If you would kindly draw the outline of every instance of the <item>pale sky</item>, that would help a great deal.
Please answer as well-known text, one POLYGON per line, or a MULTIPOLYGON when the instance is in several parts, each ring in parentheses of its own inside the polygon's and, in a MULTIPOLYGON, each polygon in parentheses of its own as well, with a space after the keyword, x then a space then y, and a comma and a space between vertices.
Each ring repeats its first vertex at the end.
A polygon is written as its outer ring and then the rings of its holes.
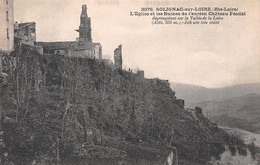
MULTIPOLYGON (((91 17, 92 29, 92 38, 94 42, 101 42, 103 49, 103 55, 107 58, 113 59, 113 50, 120 44, 122 44, 123 52, 123 64, 125 68, 138 68, 145 71, 145 77, 167 79, 172 82, 198 85, 208 87, 220 87, 244 83, 260 83, 260 0, 195 0, 193 1, 169 0, 171 7, 198 7, 202 6, 217 7, 234 7, 247 12, 247 16, 243 17, 227 17, 218 25, 151 25, 151 17, 130 17, 130 11, 140 11, 140 8, 146 6, 144 0, 14 0, 15 8, 15 19, 19 22, 36 22, 36 31, 37 41, 73 41, 78 37, 78 33, 74 30, 79 28, 81 8, 81 4, 87 4, 88 8, 88 16, 91 17)), ((158 2, 154 7, 160 6, 158 3, 166 0, 150 0, 154 2, 158 2)), ((167 5, 161 5, 162 8, 167 5)))

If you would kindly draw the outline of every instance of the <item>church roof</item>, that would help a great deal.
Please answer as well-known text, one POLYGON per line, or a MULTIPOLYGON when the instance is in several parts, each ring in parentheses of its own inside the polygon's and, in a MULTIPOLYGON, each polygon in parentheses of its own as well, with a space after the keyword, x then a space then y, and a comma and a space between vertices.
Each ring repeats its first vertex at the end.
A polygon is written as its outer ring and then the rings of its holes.
POLYGON ((90 43, 92 42, 84 43, 80 44, 74 41, 69 41, 65 42, 37 42, 36 45, 39 46, 48 47, 50 49, 62 49, 71 48, 75 50, 92 50, 94 49, 96 45, 101 46, 101 44, 99 43, 90 43))

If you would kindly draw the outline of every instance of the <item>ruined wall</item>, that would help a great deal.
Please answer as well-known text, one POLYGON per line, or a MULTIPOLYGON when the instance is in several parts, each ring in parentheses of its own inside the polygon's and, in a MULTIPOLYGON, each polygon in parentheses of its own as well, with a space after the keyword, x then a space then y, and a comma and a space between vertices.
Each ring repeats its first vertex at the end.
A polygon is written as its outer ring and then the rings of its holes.
POLYGON ((102 59, 102 48, 101 44, 97 43, 79 43, 72 41, 68 41, 70 42, 37 42, 36 45, 37 51, 41 54, 46 53, 44 54, 58 55, 62 55, 66 56, 75 57, 95 59, 102 59))
POLYGON ((36 23, 34 22, 24 23, 18 24, 16 21, 14 32, 15 32, 14 36, 18 39, 20 43, 28 45, 34 46, 36 41, 36 23))
POLYGON ((74 50, 72 54, 71 53, 71 57, 83 57, 87 58, 94 59, 94 55, 92 50, 74 50))
POLYGON ((142 80, 144 79, 144 71, 142 70, 140 71, 139 69, 136 74, 137 75, 137 79, 142 80))
POLYGON ((93 56, 97 59, 102 59, 102 46, 99 44, 95 44, 93 52, 93 56))
POLYGON ((119 45, 118 48, 117 47, 114 51, 114 59, 115 67, 119 69, 122 69, 122 45, 119 45))

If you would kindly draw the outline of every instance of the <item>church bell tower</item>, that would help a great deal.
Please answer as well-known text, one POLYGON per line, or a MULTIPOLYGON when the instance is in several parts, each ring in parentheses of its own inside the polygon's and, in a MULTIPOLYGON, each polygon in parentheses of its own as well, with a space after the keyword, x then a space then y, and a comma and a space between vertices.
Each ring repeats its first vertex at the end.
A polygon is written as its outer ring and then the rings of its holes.
POLYGON ((79 30, 76 30, 79 32, 79 36, 78 40, 81 41, 88 42, 92 42, 91 27, 91 19, 92 18, 88 17, 87 12, 87 5, 83 4, 85 5, 82 5, 82 10, 80 18, 80 23, 79 30))

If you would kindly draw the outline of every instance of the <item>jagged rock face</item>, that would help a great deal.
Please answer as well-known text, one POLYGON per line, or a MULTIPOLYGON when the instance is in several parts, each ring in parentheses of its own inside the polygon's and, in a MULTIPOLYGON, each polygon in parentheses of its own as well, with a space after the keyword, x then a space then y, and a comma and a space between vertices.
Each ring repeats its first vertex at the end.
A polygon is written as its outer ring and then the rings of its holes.
POLYGON ((224 143, 229 141, 228 135, 208 120, 201 113, 197 116, 200 124, 194 121, 192 115, 174 103, 176 98, 174 93, 170 88, 168 84, 160 80, 149 80, 137 81, 135 74, 121 70, 115 70, 101 61, 96 61, 92 59, 71 58, 62 56, 54 56, 40 55, 36 51, 29 47, 23 47, 19 50, 15 50, 6 60, 8 61, 8 87, 6 96, 4 100, 4 112, 6 116, 16 119, 20 124, 13 126, 6 126, 6 144, 14 154, 21 153, 31 154, 42 153, 51 157, 56 155, 57 143, 57 139, 60 139, 59 148, 61 158, 71 156, 75 146, 88 141, 90 136, 89 132, 92 132, 91 137, 94 144, 103 145, 107 142, 107 137, 111 138, 116 137, 129 139, 133 141, 150 141, 154 139, 176 147, 178 151, 179 159, 189 159, 194 161, 205 162, 213 156, 217 156, 224 152, 224 143))
POLYGON ((198 113, 202 113, 202 109, 199 107, 195 107, 195 111, 198 113))
POLYGON ((174 101, 175 103, 176 104, 181 108, 183 109, 185 105, 184 100, 180 99, 178 99, 174 101))

